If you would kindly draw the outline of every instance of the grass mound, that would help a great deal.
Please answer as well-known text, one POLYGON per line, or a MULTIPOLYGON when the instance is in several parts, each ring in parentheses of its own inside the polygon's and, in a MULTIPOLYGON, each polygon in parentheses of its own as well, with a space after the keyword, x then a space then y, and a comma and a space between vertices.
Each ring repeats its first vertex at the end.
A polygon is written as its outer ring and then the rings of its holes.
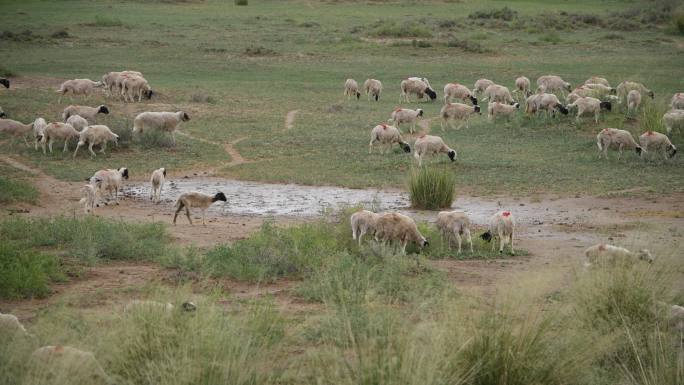
POLYGON ((450 207, 454 200, 455 196, 455 191, 456 179, 452 171, 446 169, 425 167, 409 171, 408 184, 409 197, 413 208, 430 210, 450 207))

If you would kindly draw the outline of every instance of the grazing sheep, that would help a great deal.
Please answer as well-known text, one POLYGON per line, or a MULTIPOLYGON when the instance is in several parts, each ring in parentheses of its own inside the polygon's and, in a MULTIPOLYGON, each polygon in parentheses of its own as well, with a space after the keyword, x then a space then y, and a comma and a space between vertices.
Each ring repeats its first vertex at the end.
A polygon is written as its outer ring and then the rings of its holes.
POLYGON ((414 156, 419 163, 419 167, 422 166, 422 161, 423 157, 441 153, 446 153, 452 162, 456 160, 457 154, 455 150, 447 146, 441 138, 437 136, 427 135, 424 134, 417 138, 414 147, 414 156))
POLYGON ((69 124, 75 129, 80 132, 84 129, 89 125, 89 122, 85 119, 79 115, 71 115, 66 121, 67 124, 69 124))
POLYGON ((133 134, 142 134, 145 129, 149 129, 170 132, 172 137, 172 141, 174 146, 176 145, 175 132, 181 122, 185 122, 191 120, 188 114, 182 111, 176 112, 145 112, 138 114, 134 120, 133 134))
POLYGON ((592 97, 597 99, 606 100, 611 95, 615 94, 615 89, 610 88, 599 84, 590 84, 586 85, 583 85, 573 90, 566 98, 566 103, 573 103, 577 98, 582 97, 592 97))
POLYGON ((637 111, 641 103, 641 94, 639 91, 635 90, 630 90, 627 97, 628 103, 627 101, 628 107, 628 112, 632 113, 637 111))
POLYGON ((496 83, 488 79, 484 79, 479 79, 474 83, 473 92, 476 95, 481 95, 487 88, 488 87, 496 83))
POLYGON ((544 93, 540 92, 535 93, 526 98, 525 107, 525 113, 529 115, 536 114, 540 110, 540 106, 544 93))
MULTIPOLYGON (((493 238, 499 238, 500 242, 499 252, 503 253, 504 246, 507 241, 509 242, 511 255, 514 255, 513 242, 513 238, 515 227, 515 220, 513 214, 509 211, 500 211, 493 215, 490 220, 489 229, 481 235, 482 239, 488 242, 492 241, 493 238)), ((492 252, 495 248, 495 243, 492 242, 492 252)))
POLYGON ((488 104, 488 120, 494 121, 497 116, 501 115, 509 117, 515 114, 515 113, 520 107, 520 103, 515 103, 512 105, 507 104, 498 102, 493 102, 488 104))
POLYGON ((521 77, 516 78, 515 82, 516 90, 521 93, 522 96, 526 98, 530 96, 532 92, 531 91, 531 85, 530 81, 527 77, 523 76, 519 76, 521 77))
MULTIPOLYGON (((476 113, 481 114, 480 106, 470 106, 459 103, 448 103, 443 106, 440 111, 440 116, 442 117, 441 126, 443 131, 446 123, 449 123, 450 127, 453 128, 453 120, 465 121, 466 128, 470 127, 469 126, 468 122, 471 115, 476 113)), ((455 129, 460 129, 464 123, 463 122, 455 129)))
POLYGON ((409 78, 402 81, 400 85, 401 88, 401 92, 400 96, 402 100, 408 103, 410 102, 409 98, 409 94, 416 94, 420 100, 427 94, 431 100, 435 100, 437 96, 436 92, 426 82, 421 79, 417 78, 409 78))
POLYGON ((123 189, 123 181, 129 179, 129 172, 127 168, 123 167, 117 170, 113 169, 106 169, 97 171, 89 180, 91 185, 97 187, 98 191, 104 190, 109 193, 109 199, 113 196, 116 204, 118 205, 118 192, 123 189))
POLYGON ((671 100, 671 104, 670 105, 673 110, 675 109, 684 110, 684 93, 675 93, 672 98, 671 100))
POLYGON ((364 83, 364 89, 369 101, 372 96, 377 102, 379 99, 379 97, 382 91, 382 84, 379 80, 373 79, 367 79, 364 83))
POLYGON ((598 124, 600 112, 601 110, 605 110, 610 111, 613 105, 609 102, 603 102, 598 99, 590 97, 579 97, 575 102, 568 105, 567 108, 572 109, 577 108, 577 114, 576 119, 579 123, 580 120, 580 116, 586 113, 594 113, 595 123, 598 124))
POLYGON ((593 76, 592 76, 584 82, 585 85, 592 84, 599 84, 610 88, 610 84, 607 79, 601 77, 593 76))
POLYGON ((143 97, 147 99, 151 99, 154 93, 146 79, 140 76, 129 76, 124 79, 122 83, 122 91, 121 91, 124 101, 131 102, 135 102, 136 96, 138 102, 141 102, 143 97))
POLYGON ((652 99, 654 99, 654 92, 647 88, 643 84, 636 82, 628 81, 624 81, 618 85, 616 89, 617 95, 619 99, 621 104, 627 104, 627 96, 630 90, 635 90, 639 91, 642 95, 646 94, 652 99))
POLYGON ((425 237, 419 231, 416 224, 412 218, 398 213, 386 213, 379 215, 376 221, 376 230, 375 237, 376 241, 388 242, 397 241, 401 246, 401 254, 406 254, 406 247, 409 242, 415 242, 419 248, 427 247, 429 243, 425 237))
POLYGON ((118 147, 118 140, 119 136, 111 131, 107 126, 101 125, 93 125, 87 127, 80 132, 79 137, 79 141, 72 158, 75 158, 79 148, 89 142, 89 150, 92 156, 97 156, 93 150, 93 146, 97 145, 101 145, 101 153, 105 153, 107 142, 112 140, 118 147))
POLYGON ((5 88, 9 89, 10 87, 10 81, 8 79, 4 78, 0 78, 0 84, 4 86, 5 88))
POLYGON ((392 144, 397 143, 405 152, 410 153, 411 149, 408 143, 404 141, 398 128, 385 124, 379 124, 372 129, 371 134, 371 139, 369 145, 369 155, 372 151, 372 149, 376 143, 379 143, 386 146, 385 151, 380 150, 381 154, 387 151, 391 150, 392 144))
POLYGON ((465 235, 467 241, 470 245, 470 252, 473 253, 473 247, 470 230, 470 221, 466 213, 454 211, 443 211, 438 213, 436 224, 441 233, 448 241, 448 246, 451 250, 452 237, 456 237, 458 248, 457 254, 461 254, 461 243, 462 245, 461 235, 465 235))
POLYGON ((676 147, 671 142, 667 136, 658 132, 652 131, 648 131, 639 136, 639 142, 643 150, 640 156, 644 157, 646 152, 660 152, 666 160, 674 157, 677 151, 676 147))
POLYGON ((582 88, 595 90, 600 92, 599 96, 610 95, 616 95, 617 91, 616 89, 606 85, 598 83, 587 83, 577 88, 582 88))
POLYGON ((83 351, 73 347, 72 346, 46 346, 36 349, 31 355, 29 363, 30 373, 29 378, 41 378, 33 380, 36 383, 73 383, 104 384, 111 385, 115 383, 112 378, 108 376, 92 352, 83 351))
POLYGON ((548 92, 552 93, 556 91, 560 91, 564 95, 565 91, 570 92, 571 90, 571 84, 563 80, 560 76, 552 75, 546 75, 538 78, 537 83, 538 87, 540 87, 543 92, 548 92))
POLYGON ((427 78, 423 77, 408 77, 407 80, 416 80, 421 81, 427 85, 428 87, 432 88, 432 87, 427 78))
POLYGON ((150 199, 154 201, 155 203, 159 203, 161 196, 161 192, 165 181, 166 173, 166 168, 160 168, 155 170, 154 170, 151 176, 150 182, 152 186, 150 199))
POLYGON ((195 207, 200 208, 202 212, 202 222, 204 226, 206 226, 205 219, 207 208, 213 203, 219 201, 227 202, 226 196, 221 191, 212 196, 198 192, 188 192, 180 195, 175 204, 176 211, 174 216, 173 223, 175 226, 177 216, 182 209, 185 208, 186 216, 192 226, 189 209, 195 207))
POLYGON ((26 136, 33 131, 33 123, 29 124, 24 124, 18 121, 13 120, 9 119, 0 119, 0 133, 4 133, 17 138, 22 137, 26 145, 29 146, 26 136))
POLYGON ((472 92, 466 87, 460 84, 456 83, 450 83, 444 86, 444 104, 450 103, 453 97, 464 102, 469 101, 474 105, 478 104, 477 98, 473 96, 472 92))
POLYGON ((607 152, 609 148, 618 149, 619 153, 617 158, 620 159, 623 151, 623 149, 633 149, 638 155, 642 155, 642 147, 637 144, 629 131, 612 128, 603 128, 597 135, 597 144, 599 151, 599 159, 602 153, 607 160, 608 158, 607 152))
POLYGON ((87 100, 90 93, 96 88, 102 87, 104 84, 100 81, 95 81, 88 79, 74 79, 72 80, 68 80, 62 83, 60 87, 56 92, 60 94, 58 101, 59 104, 61 101, 61 97, 65 95, 70 92, 74 95, 85 95, 87 100))
POLYGON ((508 88, 504 86, 493 84, 488 87, 484 92, 485 97, 482 101, 497 102, 510 104, 514 104, 514 100, 508 88))
POLYGON ((636 254, 624 248, 607 244, 601 243, 587 248, 584 253, 589 263, 595 263, 599 261, 608 261, 616 259, 632 258, 636 258, 652 263, 656 258, 646 249, 641 250, 636 254))
POLYGON ((676 128, 681 132, 681 131, 684 126, 684 109, 677 109, 666 112, 663 116, 663 120, 667 131, 667 135, 670 136, 673 129, 676 128))
POLYGON ((38 117, 33 123, 34 145, 35 150, 38 150, 38 143, 42 140, 44 133, 44 131, 47 126, 47 122, 42 117, 38 117))
MULTIPOLYGON (((175 306, 170 303, 164 303, 156 301, 148 300, 132 300, 124 306, 124 312, 129 313, 139 311, 148 311, 161 310, 165 312, 170 312, 174 310, 175 306)), ((186 301, 181 304, 181 309, 186 312, 191 312, 196 310, 197 308, 196 304, 192 302, 186 301)))
POLYGON ((96 115, 100 113, 105 114, 109 114, 109 110, 107 106, 103 105, 96 107, 81 106, 75 105, 70 105, 64 109, 62 116, 63 122, 67 122, 70 117, 74 115, 78 115, 86 119, 90 124, 94 124, 96 121, 96 115))
POLYGON ((101 180, 97 178, 93 179, 93 184, 87 184, 82 187, 81 192, 81 198, 79 204, 84 205, 84 213, 87 215, 92 214, 95 206, 97 206, 97 202, 98 192, 101 187, 101 180))
POLYGON ((121 94, 123 86, 123 82, 129 77, 136 76, 143 77, 142 73, 135 71, 123 71, 119 72, 110 72, 102 76, 102 82, 109 97, 115 94, 121 94))
POLYGON ((55 140, 64 140, 63 154, 67 151, 70 138, 79 138, 81 133, 69 124, 58 122, 52 122, 46 126, 41 142, 43 153, 46 154, 46 145, 47 143, 51 154, 53 152, 52 145, 55 140))
POLYGON ((19 336, 29 336, 29 334, 25 328, 18 319, 17 317, 12 314, 6 314, 0 313, 0 335, 19 336))
POLYGON ((358 98, 359 100, 361 94, 359 91, 359 87, 357 82, 353 79, 346 79, 345 84, 344 95, 347 96, 347 100, 351 97, 356 96, 358 101, 358 98))
POLYGON ((538 105, 537 109, 546 111, 547 114, 551 113, 552 116, 555 116, 555 111, 560 111, 563 115, 567 115, 569 111, 566 107, 561 104, 558 98, 555 94, 545 93, 541 93, 539 99, 534 102, 538 105))
POLYGON ((398 129, 401 123, 410 123, 411 125, 409 130, 410 134, 414 132, 416 123, 419 117, 422 117, 424 113, 422 109, 418 109, 414 110, 410 109, 398 108, 392 112, 391 117, 391 123, 395 125, 398 129))
POLYGON ((352 231, 352 236, 353 240, 357 240, 360 247, 362 239, 365 234, 374 235, 376 228, 376 222, 380 215, 367 210, 359 210, 351 215, 350 220, 352 231))

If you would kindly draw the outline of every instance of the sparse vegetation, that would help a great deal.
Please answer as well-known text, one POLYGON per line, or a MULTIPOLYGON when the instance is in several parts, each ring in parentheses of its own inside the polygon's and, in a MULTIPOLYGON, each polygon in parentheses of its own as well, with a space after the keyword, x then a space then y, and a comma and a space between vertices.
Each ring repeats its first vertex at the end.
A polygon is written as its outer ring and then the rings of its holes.
POLYGON ((415 21, 398 22, 391 20, 378 21, 373 27, 372 25, 370 35, 378 37, 407 38, 428 38, 432 36, 431 31, 424 25, 415 21))
POLYGON ((53 256, 30 250, 25 250, 13 247, 9 244, 2 242, 0 245, 0 298, 5 299, 40 297, 47 295, 50 291, 48 285, 52 281, 56 280, 61 278, 57 258, 53 256))
POLYGON ((96 15, 95 17, 95 21, 93 25, 99 27, 120 27, 124 25, 122 21, 118 18, 112 17, 105 15, 96 15))

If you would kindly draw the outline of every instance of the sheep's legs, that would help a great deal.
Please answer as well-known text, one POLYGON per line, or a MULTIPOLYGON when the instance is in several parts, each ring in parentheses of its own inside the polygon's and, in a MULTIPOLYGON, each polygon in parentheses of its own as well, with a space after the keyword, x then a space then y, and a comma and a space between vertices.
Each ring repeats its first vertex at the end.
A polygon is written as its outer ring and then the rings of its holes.
POLYGON ((93 143, 90 143, 89 146, 89 150, 92 155, 92 156, 96 156, 96 153, 94 152, 92 148, 93 148, 93 143))
POLYGON ((491 241, 492 246, 491 251, 494 252, 496 245, 493 239, 491 241))
POLYGON ((457 253, 460 254, 462 250, 461 245, 462 247, 462 240, 460 235, 457 230, 454 234, 456 238, 458 247, 458 249, 457 253))
POLYGON ((105 153, 107 142, 105 141, 102 145, 102 147, 100 151, 103 155, 105 153))
POLYGON ((464 232, 465 237, 466 235, 466 239, 470 246, 470 252, 473 253, 473 245, 470 231, 468 230, 470 229, 465 229, 464 232))
POLYGON ((204 208, 202 211, 202 222, 203 226, 206 226, 205 218, 206 216, 206 211, 204 208))
POLYGON ((51 154, 53 153, 53 148, 52 146, 53 142, 53 138, 50 138, 48 144, 49 149, 51 154))
POLYGON ((509 239, 510 249, 511 255, 515 255, 513 247, 513 233, 511 232, 510 236, 509 234, 509 239))
POLYGON ((618 160, 622 159, 621 158, 622 152, 623 154, 623 149, 624 145, 622 144, 620 144, 618 151, 618 160))
POLYGON ((500 236, 499 238, 500 242, 499 253, 503 253, 504 246, 506 242, 505 238, 500 236))
POLYGON ((175 133, 175 131, 172 131, 171 133, 173 146, 176 146, 175 133))
POLYGON ((68 139, 65 139, 64 147, 63 149, 63 153, 66 153, 68 149, 68 139))

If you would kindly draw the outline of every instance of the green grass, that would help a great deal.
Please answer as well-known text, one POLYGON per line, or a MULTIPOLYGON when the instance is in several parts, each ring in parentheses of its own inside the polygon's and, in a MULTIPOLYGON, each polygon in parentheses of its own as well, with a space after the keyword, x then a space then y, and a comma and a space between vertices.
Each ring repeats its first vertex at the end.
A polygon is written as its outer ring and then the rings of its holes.
POLYGON ((21 172, 0 162, 0 204, 23 203, 36 203, 39 197, 39 193, 37 189, 27 182, 21 172))
POLYGON ((49 285, 52 281, 61 279, 62 277, 57 258, 53 256, 30 250, 23 250, 13 247, 3 242, 0 246, 0 298, 8 299, 21 298, 42 297, 46 295, 50 292, 49 285))
POLYGON ((450 208, 455 198, 456 181, 453 173, 449 169, 434 167, 427 167, 416 169, 412 169, 409 173, 407 184, 407 188, 412 207, 420 209, 424 209, 433 210, 441 208, 450 208))

